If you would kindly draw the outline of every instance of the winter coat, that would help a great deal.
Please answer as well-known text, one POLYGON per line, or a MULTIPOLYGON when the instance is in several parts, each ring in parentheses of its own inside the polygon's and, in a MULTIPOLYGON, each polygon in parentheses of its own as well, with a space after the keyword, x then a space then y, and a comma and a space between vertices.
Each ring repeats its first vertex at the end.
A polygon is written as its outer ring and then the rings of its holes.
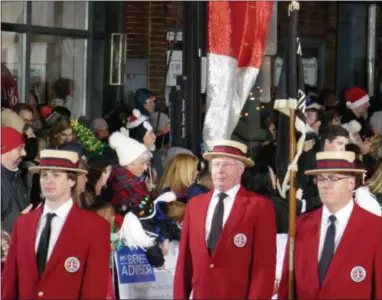
POLYGON ((21 174, 20 170, 14 171, 9 170, 1 164, 1 213, 2 227, 6 232, 11 232, 13 226, 16 218, 20 216, 22 211, 29 205, 30 201, 28 197, 27 190, 25 184, 22 179, 20 175, 21 174))

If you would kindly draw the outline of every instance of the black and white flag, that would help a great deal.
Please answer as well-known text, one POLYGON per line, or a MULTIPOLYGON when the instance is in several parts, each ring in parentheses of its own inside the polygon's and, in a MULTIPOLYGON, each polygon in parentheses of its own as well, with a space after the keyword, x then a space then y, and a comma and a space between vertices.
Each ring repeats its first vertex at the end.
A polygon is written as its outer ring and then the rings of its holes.
MULTIPOLYGON (((281 71, 278 85, 276 91, 276 99, 274 105, 274 109, 280 112, 278 122, 276 161, 277 185, 280 195, 285 199, 290 177, 290 169, 297 165, 297 161, 303 150, 306 133, 305 124, 305 106, 306 97, 304 89, 304 72, 303 67, 301 46, 299 38, 297 36, 297 24, 295 24, 295 32, 292 30, 289 31, 289 40, 296 37, 297 43, 297 49, 292 49, 290 42, 285 52, 281 71), (294 123, 294 127, 296 131, 296 138, 297 142, 295 155, 292 164, 289 160, 289 145, 291 142, 289 134, 289 121, 290 109, 294 109, 296 117, 294 123), (293 57, 291 51, 295 53, 295 58, 293 57)), ((291 14, 291 23, 294 21, 291 14)))

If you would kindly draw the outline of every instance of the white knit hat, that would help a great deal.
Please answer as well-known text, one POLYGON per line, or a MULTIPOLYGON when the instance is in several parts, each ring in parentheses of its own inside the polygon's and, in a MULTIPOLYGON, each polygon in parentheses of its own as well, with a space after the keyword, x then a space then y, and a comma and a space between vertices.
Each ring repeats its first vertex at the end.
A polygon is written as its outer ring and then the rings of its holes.
POLYGON ((122 166, 127 166, 138 158, 145 153, 149 153, 152 158, 152 154, 149 151, 146 146, 133 139, 128 136, 128 131, 125 129, 124 133, 118 132, 114 132, 109 138, 109 143, 112 149, 116 150, 119 160, 119 164, 122 166))

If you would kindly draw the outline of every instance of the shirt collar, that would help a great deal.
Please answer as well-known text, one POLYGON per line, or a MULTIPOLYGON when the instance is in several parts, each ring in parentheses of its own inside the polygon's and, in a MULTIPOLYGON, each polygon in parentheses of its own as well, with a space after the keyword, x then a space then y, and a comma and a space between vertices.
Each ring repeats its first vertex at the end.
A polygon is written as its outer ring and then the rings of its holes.
MULTIPOLYGON (((336 218, 336 221, 340 223, 347 223, 348 219, 349 219, 354 206, 354 203, 352 199, 349 203, 336 213, 334 214, 336 218)), ((329 216, 333 214, 329 211, 329 209, 324 205, 323 204, 322 221, 326 223, 323 224, 329 224, 329 216)))
POLYGON ((49 209, 45 203, 42 216, 43 219, 48 213, 54 213, 61 219, 66 219, 66 218, 70 211, 73 205, 73 201, 71 197, 70 199, 54 211, 54 210, 49 209))
MULTIPOLYGON (((240 188, 240 184, 235 185, 233 188, 232 188, 225 192, 225 194, 226 194, 231 198, 235 198, 240 188)), ((221 193, 221 191, 220 191, 216 189, 215 189, 213 194, 213 198, 214 197, 221 193)))

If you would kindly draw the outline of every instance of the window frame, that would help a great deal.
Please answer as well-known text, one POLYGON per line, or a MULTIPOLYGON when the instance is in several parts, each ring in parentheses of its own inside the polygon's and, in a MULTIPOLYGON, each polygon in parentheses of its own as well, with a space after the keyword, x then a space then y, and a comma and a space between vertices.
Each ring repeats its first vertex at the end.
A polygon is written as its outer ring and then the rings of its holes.
POLYGON ((94 36, 94 30, 93 13, 94 5, 92 1, 86 1, 87 5, 87 30, 63 28, 57 27, 34 25, 31 24, 32 10, 32 1, 26 1, 26 22, 22 24, 16 23, 1 22, 1 32, 11 32, 25 34, 25 50, 23 54, 23 64, 25 67, 22 75, 24 76, 23 83, 23 90, 21 95, 19 101, 25 103, 27 99, 30 84, 31 40, 31 35, 44 35, 66 37, 77 39, 85 39, 86 45, 86 67, 84 71, 85 81, 86 86, 85 89, 85 115, 89 116, 91 112, 90 101, 92 86, 92 61, 93 57, 92 53, 94 36))

